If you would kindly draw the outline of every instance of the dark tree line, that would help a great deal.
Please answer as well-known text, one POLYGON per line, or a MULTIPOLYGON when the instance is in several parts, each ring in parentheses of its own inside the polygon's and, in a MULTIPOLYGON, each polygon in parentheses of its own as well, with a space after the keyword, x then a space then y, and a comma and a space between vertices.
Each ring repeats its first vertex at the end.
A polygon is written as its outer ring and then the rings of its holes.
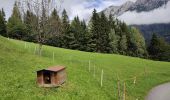
POLYGON ((3 36, 33 42, 40 43, 53 46, 65 48, 90 52, 113 53, 125 55, 137 57, 147 58, 149 57, 155 60, 163 60, 170 61, 170 48, 168 44, 162 39, 154 35, 148 48, 146 46, 144 37, 141 34, 136 28, 128 26, 124 23, 115 18, 110 15, 108 19, 104 13, 98 14, 95 8, 92 13, 92 17, 88 24, 88 26, 84 20, 80 20, 77 15, 72 21, 70 21, 66 11, 64 9, 60 17, 56 8, 54 8, 51 13, 47 14, 45 7, 42 10, 40 17, 31 10, 25 11, 23 15, 16 2, 11 16, 8 20, 8 22, 5 21, 5 16, 4 9, 0 10, 0 34, 3 36), (43 37, 40 35, 44 35, 43 42, 40 42, 38 38, 43 37), (40 34, 44 32, 46 34, 40 34))
POLYGON ((7 36, 7 32, 6 25, 5 13, 3 9, 1 9, 0 12, 0 35, 5 36, 7 36))
POLYGON ((149 44, 148 51, 150 55, 150 58, 156 60, 166 61, 170 61, 170 45, 166 42, 165 41, 163 38, 159 37, 155 34, 153 34, 150 45, 149 44))

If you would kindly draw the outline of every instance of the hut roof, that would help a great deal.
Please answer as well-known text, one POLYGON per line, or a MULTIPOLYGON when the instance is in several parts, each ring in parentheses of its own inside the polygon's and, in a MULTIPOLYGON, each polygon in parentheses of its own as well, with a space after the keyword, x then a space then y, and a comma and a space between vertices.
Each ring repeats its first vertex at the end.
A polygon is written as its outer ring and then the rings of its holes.
POLYGON ((57 72, 66 68, 63 66, 53 66, 55 67, 50 67, 46 69, 43 69, 36 72, 43 71, 48 71, 57 72))
POLYGON ((55 67, 50 67, 46 70, 54 71, 55 72, 65 69, 65 67, 61 66, 53 66, 55 67))

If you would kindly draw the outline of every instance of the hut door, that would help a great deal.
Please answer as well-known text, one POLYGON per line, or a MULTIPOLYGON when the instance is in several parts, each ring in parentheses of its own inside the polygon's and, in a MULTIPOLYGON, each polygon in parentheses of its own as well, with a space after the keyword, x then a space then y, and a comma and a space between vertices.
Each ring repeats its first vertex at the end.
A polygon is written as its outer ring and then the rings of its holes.
POLYGON ((47 84, 51 84, 51 76, 50 72, 46 71, 44 73, 44 83, 47 84))

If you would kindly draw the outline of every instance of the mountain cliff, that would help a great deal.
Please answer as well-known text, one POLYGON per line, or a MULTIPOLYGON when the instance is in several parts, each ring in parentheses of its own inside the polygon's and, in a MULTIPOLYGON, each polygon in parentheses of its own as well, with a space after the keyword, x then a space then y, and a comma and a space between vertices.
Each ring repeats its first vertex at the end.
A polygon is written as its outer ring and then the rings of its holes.
POLYGON ((125 12, 129 10, 127 9, 131 9, 129 8, 133 6, 132 5, 135 3, 133 2, 129 1, 120 6, 111 6, 107 8, 104 10, 102 11, 104 12, 106 16, 110 16, 108 15, 111 14, 117 16, 117 17, 121 15, 125 12))
POLYGON ((138 28, 143 34, 147 42, 148 41, 150 40, 153 33, 157 33, 159 35, 163 37, 170 43, 170 17, 169 19, 170 13, 170 0, 136 0, 138 1, 134 2, 129 1, 125 3, 120 6, 114 6, 114 5, 107 8, 102 11, 103 12, 108 16, 111 14, 112 15, 132 26, 134 26, 138 28))
POLYGON ((102 11, 103 12, 107 15, 111 14, 118 17, 119 16, 123 14, 128 11, 135 11, 139 13, 142 12, 146 12, 151 11, 160 7, 165 6, 166 8, 166 5, 170 0, 137 0, 136 2, 128 1, 123 4, 120 6, 115 6, 113 5, 107 8, 102 11))

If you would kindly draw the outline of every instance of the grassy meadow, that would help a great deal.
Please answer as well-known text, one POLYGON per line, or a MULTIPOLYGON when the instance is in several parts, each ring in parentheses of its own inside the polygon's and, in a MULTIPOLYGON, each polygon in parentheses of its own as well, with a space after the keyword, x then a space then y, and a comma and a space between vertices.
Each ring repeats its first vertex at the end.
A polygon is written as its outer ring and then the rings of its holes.
POLYGON ((43 46, 42 55, 41 57, 36 54, 36 49, 38 46, 37 44, 5 38, 0 36, 0 100, 118 100, 118 90, 117 83, 119 78, 120 82, 120 86, 121 100, 123 97, 123 83, 125 82, 125 89, 126 100, 143 100, 151 88, 159 84, 170 81, 170 63, 166 62, 152 61, 138 58, 119 55, 111 54, 90 53, 53 47, 47 46, 43 46), (66 66, 67 76, 67 80, 65 84, 58 88, 41 88, 37 86, 36 81, 36 71, 42 69, 47 68, 50 66, 54 66, 57 65, 61 65, 66 66), (101 88, 101 72, 103 69, 103 85, 101 88), (134 77, 136 77, 136 84, 134 84, 134 77), (89 68, 89 60, 90 62, 90 71, 89 68), (53 52, 54 54, 54 60, 53 57, 53 52))

